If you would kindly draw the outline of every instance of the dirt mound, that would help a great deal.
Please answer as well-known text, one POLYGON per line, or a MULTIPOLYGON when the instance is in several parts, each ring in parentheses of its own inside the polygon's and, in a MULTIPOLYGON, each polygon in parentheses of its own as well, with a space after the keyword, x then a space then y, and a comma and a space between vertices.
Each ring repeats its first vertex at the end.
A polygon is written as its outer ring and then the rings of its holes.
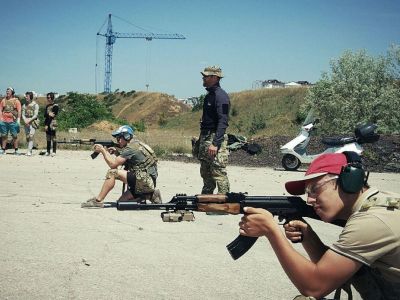
POLYGON ((124 97, 117 94, 116 96, 118 100, 116 104, 112 108, 113 114, 120 118, 124 119, 131 123, 135 123, 144 120, 147 127, 157 126, 170 118, 190 110, 190 107, 182 102, 178 101, 175 97, 162 93, 138 92, 129 97, 124 97))
POLYGON ((114 130, 118 128, 120 126, 113 123, 106 121, 101 121, 97 123, 95 123, 93 124, 88 127, 88 129, 94 129, 98 131, 102 131, 109 132, 114 130))

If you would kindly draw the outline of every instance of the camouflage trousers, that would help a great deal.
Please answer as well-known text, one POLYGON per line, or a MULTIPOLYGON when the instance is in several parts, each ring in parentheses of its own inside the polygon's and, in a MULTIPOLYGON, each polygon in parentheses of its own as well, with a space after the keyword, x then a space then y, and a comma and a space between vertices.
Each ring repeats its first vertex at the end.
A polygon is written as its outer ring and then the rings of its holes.
POLYGON ((216 156, 213 158, 208 155, 208 148, 212 143, 215 133, 212 133, 204 135, 202 133, 199 138, 199 147, 197 156, 201 163, 200 172, 203 182, 202 194, 212 194, 217 186, 219 194, 224 194, 230 191, 230 187, 226 169, 228 162, 229 151, 227 148, 227 135, 224 136, 224 140, 221 145, 216 156))

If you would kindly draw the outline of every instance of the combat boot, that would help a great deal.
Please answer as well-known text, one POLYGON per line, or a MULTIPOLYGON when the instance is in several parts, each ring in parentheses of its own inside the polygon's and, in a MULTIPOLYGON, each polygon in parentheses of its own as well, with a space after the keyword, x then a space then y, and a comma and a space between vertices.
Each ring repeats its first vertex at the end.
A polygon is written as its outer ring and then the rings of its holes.
POLYGON ((150 201, 153 203, 159 204, 163 202, 162 201, 161 194, 159 189, 155 189, 151 198, 150 201))

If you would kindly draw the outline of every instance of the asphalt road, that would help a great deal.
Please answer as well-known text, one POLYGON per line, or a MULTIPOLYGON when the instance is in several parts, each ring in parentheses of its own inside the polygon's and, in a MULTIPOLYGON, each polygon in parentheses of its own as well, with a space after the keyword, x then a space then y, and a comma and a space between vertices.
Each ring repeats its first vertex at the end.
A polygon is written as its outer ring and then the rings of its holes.
MULTIPOLYGON (((195 222, 163 223, 160 218, 160 211, 119 211, 115 209, 87 210, 80 208, 80 203, 97 194, 108 168, 100 156, 96 161, 91 159, 88 151, 60 151, 56 157, 0 155, 0 299, 230 299, 291 299, 298 294, 283 271, 266 239, 261 237, 248 253, 235 262, 224 247, 238 235, 239 215, 208 215, 197 212, 195 222)), ((235 192, 247 192, 251 195, 284 195, 284 181, 304 176, 302 172, 287 172, 264 168, 231 167, 228 170, 231 183, 231 190, 235 192)), ((202 186, 198 164, 161 161, 159 165, 159 185, 164 203, 177 193, 198 194, 202 186)), ((369 183, 380 188, 400 192, 399 174, 372 173, 369 183)), ((340 228, 317 221, 312 221, 313 227, 327 244, 335 240, 340 228)), ((121 188, 120 182, 106 200, 113 201, 118 198, 121 188)), ((302 246, 294 245, 300 252, 302 246)))

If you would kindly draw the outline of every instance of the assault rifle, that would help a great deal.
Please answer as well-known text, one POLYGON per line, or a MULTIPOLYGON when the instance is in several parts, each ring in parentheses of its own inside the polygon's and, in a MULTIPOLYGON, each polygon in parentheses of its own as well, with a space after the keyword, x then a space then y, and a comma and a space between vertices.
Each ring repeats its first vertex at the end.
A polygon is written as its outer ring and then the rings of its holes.
MULTIPOLYGON (((99 144, 105 147, 119 147, 119 144, 118 144, 111 140, 107 140, 87 139, 75 139, 67 140, 63 139, 65 140, 57 141, 57 143, 61 144, 65 144, 84 145, 90 145, 99 144)), ((94 159, 100 154, 97 152, 93 152, 91 155, 92 159, 94 159)))
MULTIPOLYGON (((284 221, 286 223, 294 219, 299 219, 306 217, 321 220, 312 207, 306 204, 302 198, 294 196, 249 196, 243 193, 229 193, 225 194, 217 194, 188 196, 184 194, 176 194, 169 203, 151 204, 125 201, 111 202, 104 203, 104 207, 114 207, 120 210, 165 210, 161 215, 162 221, 167 222, 194 221, 194 216, 193 211, 208 212, 215 212, 233 214, 243 214, 243 208, 247 206, 257 208, 262 208, 268 210, 272 215, 277 216, 280 222, 284 221)), ((238 259, 250 249, 256 241, 258 237, 250 237, 239 235, 236 239, 226 246, 233 259, 238 259)))

